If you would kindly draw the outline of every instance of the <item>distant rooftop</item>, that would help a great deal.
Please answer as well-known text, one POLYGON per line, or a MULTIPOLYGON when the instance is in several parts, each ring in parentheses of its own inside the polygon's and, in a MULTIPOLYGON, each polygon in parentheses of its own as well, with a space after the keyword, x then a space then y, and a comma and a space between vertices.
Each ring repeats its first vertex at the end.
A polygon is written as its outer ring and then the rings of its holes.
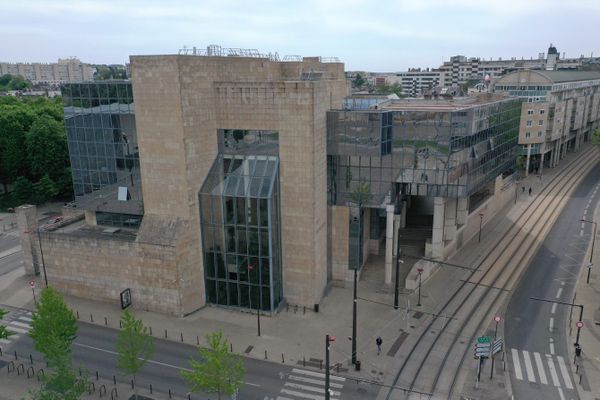
POLYGON ((460 97, 449 99, 409 99, 393 100, 379 105, 379 110, 390 111, 457 111, 470 108, 475 106, 488 104, 508 99, 508 97, 502 94, 490 93, 486 93, 475 96, 460 97))
MULTIPOLYGON (((208 56, 215 57, 238 57, 263 58, 278 62, 302 62, 304 58, 299 55, 284 55, 281 58, 277 52, 262 53, 255 49, 231 48, 227 48, 216 45, 210 45, 205 48, 193 46, 194 47, 189 48, 185 46, 177 52, 181 55, 208 56)), ((323 63, 340 63, 341 61, 336 57, 310 57, 311 59, 318 58, 319 61, 323 63)))
POLYGON ((600 71, 563 71, 560 70, 556 71, 535 71, 545 76, 549 79, 554 83, 574 82, 578 81, 593 80, 600 79, 600 71))

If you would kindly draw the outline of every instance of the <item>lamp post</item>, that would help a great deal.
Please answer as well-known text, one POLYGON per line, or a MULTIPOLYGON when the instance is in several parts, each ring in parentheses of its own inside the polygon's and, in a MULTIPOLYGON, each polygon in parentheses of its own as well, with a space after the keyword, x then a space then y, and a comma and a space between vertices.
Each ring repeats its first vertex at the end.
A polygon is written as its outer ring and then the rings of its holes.
POLYGON ((400 256, 400 236, 398 231, 397 236, 397 241, 396 262, 396 271, 395 282, 394 303, 394 309, 398 310, 399 304, 399 264, 405 262, 399 258, 400 256))
POLYGON ((479 232, 478 241, 480 244, 481 240, 482 226, 482 222, 484 215, 483 213, 479 213, 480 221, 479 232))
POLYGON ((493 348, 495 344, 497 338, 498 324, 499 324, 501 320, 501 316, 497 315, 494 318, 495 324, 494 339, 492 343, 492 352, 491 356, 492 360, 491 366, 490 379, 494 378, 493 377, 494 364, 495 358, 493 352, 493 348))
POLYGON ((352 338, 352 364, 356 366, 357 356, 356 358, 357 348, 356 342, 357 330, 357 268, 354 268, 353 296, 353 315, 352 338))
POLYGON ((422 273, 424 270, 423 268, 419 268, 417 269, 419 277, 418 292, 418 299, 417 306, 421 307, 421 289, 422 277, 422 273))
POLYGON ((580 332, 583 325, 583 316, 584 306, 580 304, 569 303, 553 300, 534 297, 530 297, 531 300, 553 303, 575 307, 579 307, 580 309, 579 319, 576 324, 577 328, 576 342, 574 344, 576 348, 579 347, 580 332))
POLYGON ((325 352, 326 350, 325 364, 325 399, 330 400, 330 347, 330 343, 335 341, 336 337, 328 334, 326 335, 325 352))
POLYGON ((592 265, 593 255, 595 244, 595 240, 597 227, 597 223, 596 222, 583 219, 580 219, 581 222, 593 224, 594 225, 593 232, 592 240, 592 244, 589 261, 586 283, 589 284, 592 265))

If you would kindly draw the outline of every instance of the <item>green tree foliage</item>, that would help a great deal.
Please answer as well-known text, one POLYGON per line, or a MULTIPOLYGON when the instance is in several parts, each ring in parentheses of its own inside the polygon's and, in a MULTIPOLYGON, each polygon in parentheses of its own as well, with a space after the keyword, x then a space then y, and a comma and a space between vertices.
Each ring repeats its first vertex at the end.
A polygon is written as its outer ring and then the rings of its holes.
POLYGON ((527 156, 519 155, 521 156, 517 156, 516 163, 516 167, 517 171, 523 172, 525 171, 526 157, 527 156))
POLYGON ((592 143, 597 146, 600 151, 600 129, 598 129, 592 133, 592 143))
POLYGON ((52 179, 50 178, 48 174, 44 174, 42 178, 35 189, 37 197, 40 203, 53 198, 59 193, 56 185, 52 179))
MULTIPOLYGON (((14 334, 14 332, 12 332, 5 326, 4 325, 0 325, 0 339, 6 339, 10 337, 10 336, 14 334)), ((7 313, 7 311, 3 309, 0 309, 0 320, 2 320, 7 313)))
POLYGON ((18 205, 24 204, 29 202, 34 196, 34 189, 32 183, 26 177, 21 176, 17 178, 14 184, 12 195, 13 202, 18 205))
POLYGON ((30 171, 34 178, 39 179, 47 174, 53 179, 59 178, 64 169, 67 165, 68 155, 68 150, 65 131, 62 123, 45 114, 37 117, 26 136, 27 157, 29 162, 30 171))
POLYGON ((26 80, 25 78, 19 75, 14 75, 7 74, 0 76, 0 91, 18 90, 22 90, 28 88, 32 86, 31 82, 26 80))
POLYGON ((76 337, 78 327, 75 317, 72 312, 66 305, 62 297, 49 286, 42 290, 37 310, 33 315, 29 335, 32 339, 36 350, 42 353, 49 368, 44 379, 44 384, 41 389, 32 393, 32 397, 37 400, 76 400, 80 398, 86 388, 87 376, 80 377, 74 370, 72 366, 72 357, 71 346, 76 337))
POLYGON ((225 394, 230 396, 237 392, 242 385, 246 370, 242 359, 238 356, 229 352, 227 341, 221 331, 205 335, 209 344, 209 348, 204 348, 198 347, 198 352, 201 357, 201 362, 191 358, 189 362, 192 371, 182 371, 181 373, 189 387, 191 392, 201 392, 216 393, 219 400, 221 399, 221 395, 225 394))
POLYGON ((405 97, 402 91, 402 87, 399 83, 395 83, 393 84, 389 84, 377 85, 375 88, 375 92, 378 94, 388 95, 391 94, 396 94, 399 98, 405 97))
POLYGON ((371 200, 372 196, 370 185, 365 178, 361 178, 354 190, 350 196, 352 202, 356 204, 360 207, 371 200))
POLYGON ((137 319, 126 309, 121 316, 121 325, 122 329, 119 332, 116 345, 118 355, 117 362, 117 367, 124 373, 132 377, 134 381, 135 393, 137 399, 137 385, 135 385, 136 375, 154 353, 155 349, 153 339, 149 333, 147 327, 143 326, 142 321, 137 319))
POLYGON ((353 81, 352 82, 353 87, 360 89, 361 88, 366 84, 366 80, 364 78, 361 73, 357 73, 353 81))
POLYGON ((126 79, 127 77, 125 68, 123 66, 109 65, 94 65, 96 71, 94 74, 94 80, 99 80, 120 79, 126 79))

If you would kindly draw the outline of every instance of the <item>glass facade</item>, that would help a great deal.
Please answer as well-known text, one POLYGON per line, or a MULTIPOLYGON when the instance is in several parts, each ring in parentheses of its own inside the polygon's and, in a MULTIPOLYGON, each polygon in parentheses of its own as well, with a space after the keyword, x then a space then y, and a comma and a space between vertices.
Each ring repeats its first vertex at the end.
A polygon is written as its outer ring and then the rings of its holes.
POLYGON ((227 306, 274 311, 282 301, 282 269, 280 237, 279 176, 279 156, 259 155, 241 155, 219 154, 200 190, 199 197, 207 302, 227 306))
POLYGON ((70 84, 66 84, 61 87, 75 197, 78 207, 89 210, 136 215, 143 215, 143 208, 141 182, 139 168, 139 154, 135 121, 133 97, 131 83, 126 81, 107 81, 70 84))
POLYGON ((454 197, 467 197, 477 191, 501 173, 513 167, 515 163, 521 107, 521 99, 507 99, 498 101, 451 109, 411 110, 393 109, 393 104, 384 110, 350 111, 346 110, 330 111, 327 116, 328 148, 328 197, 330 204, 346 205, 352 202, 352 194, 362 182, 368 182, 371 193, 369 205, 378 207, 384 204, 387 196, 394 195, 394 184, 403 184, 405 194, 425 196, 454 197))

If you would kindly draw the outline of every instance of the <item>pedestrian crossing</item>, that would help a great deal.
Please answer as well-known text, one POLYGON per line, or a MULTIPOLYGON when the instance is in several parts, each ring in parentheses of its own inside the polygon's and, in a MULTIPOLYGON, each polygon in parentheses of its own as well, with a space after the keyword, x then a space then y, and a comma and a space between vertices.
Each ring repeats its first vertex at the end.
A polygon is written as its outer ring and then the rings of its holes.
POLYGON ((6 326, 9 331, 14 333, 6 339, 0 339, 0 347, 5 347, 19 339, 22 335, 26 335, 29 331, 31 329, 32 315, 31 311, 21 310, 17 310, 19 311, 11 312, 4 317, 4 319, 0 320, 0 324, 6 326))
MULTIPOLYGON (((325 374, 323 373, 295 368, 285 377, 285 383, 276 400, 325 400, 325 374)), ((338 376, 330 375, 330 396, 331 400, 337 400, 341 399, 341 392, 346 379, 338 376)))
POLYGON ((570 389, 574 388, 570 373, 566 363, 564 357, 556 355, 545 354, 541 354, 537 352, 531 352, 524 350, 511 349, 510 356, 510 361, 512 361, 514 375, 518 380, 527 381, 533 383, 541 383, 541 384, 570 389))

